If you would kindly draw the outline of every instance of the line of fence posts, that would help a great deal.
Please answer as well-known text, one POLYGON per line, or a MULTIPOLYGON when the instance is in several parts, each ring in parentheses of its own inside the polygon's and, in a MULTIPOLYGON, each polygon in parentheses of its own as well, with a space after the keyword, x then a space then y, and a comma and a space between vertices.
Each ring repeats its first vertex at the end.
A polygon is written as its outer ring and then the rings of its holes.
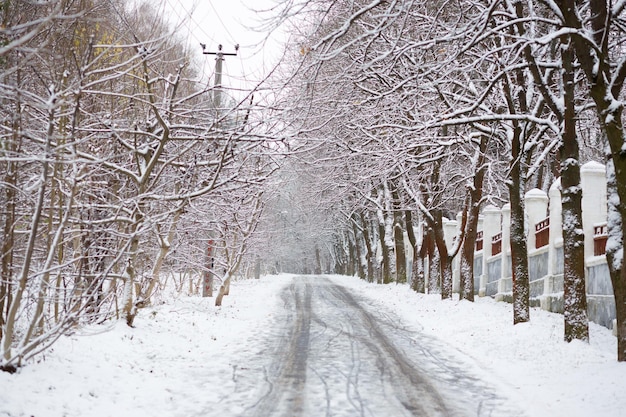
MULTIPOLYGON (((558 178, 547 193, 538 189, 529 190, 525 196, 525 205, 531 304, 553 312, 563 313, 563 245, 560 182, 558 178)), ((606 167, 598 162, 589 162, 581 167, 581 174, 583 230, 585 237, 585 262, 588 311, 590 320, 612 329, 615 314, 615 303, 605 253, 607 233, 606 167)), ((510 238, 510 204, 505 204, 501 209, 490 204, 483 209, 479 222, 474 261, 475 292, 480 296, 490 296, 500 301, 512 301, 512 284, 510 238)), ((451 248, 460 223, 460 213, 456 220, 445 221, 444 229, 447 245, 451 248)), ((459 292, 460 263, 457 255, 453 265, 453 291, 459 292)))

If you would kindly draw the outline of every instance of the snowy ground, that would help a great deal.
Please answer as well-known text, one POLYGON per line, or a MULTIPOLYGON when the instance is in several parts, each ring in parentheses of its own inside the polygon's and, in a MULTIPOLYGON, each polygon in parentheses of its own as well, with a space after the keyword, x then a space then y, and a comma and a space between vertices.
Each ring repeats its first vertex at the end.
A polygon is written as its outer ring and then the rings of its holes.
MULTIPOLYGON (((259 368, 263 362, 259 346, 283 304, 279 297, 280 289, 291 282, 292 276, 282 275, 253 280, 234 282, 222 308, 213 307, 214 300, 183 296, 153 308, 143 310, 136 320, 136 328, 131 329, 120 322, 109 328, 91 327, 61 340, 37 363, 30 364, 13 375, 0 372, 0 416, 69 417, 99 417, 240 416, 243 411, 231 398, 245 398, 240 380, 248 369, 259 368)), ((513 326, 511 306, 485 298, 473 303, 453 301, 442 302, 438 296, 414 294, 407 286, 368 284, 352 277, 332 277, 333 280, 370 299, 372 308, 393 311, 410 327, 441 339, 458 355, 510 398, 523 405, 530 417, 555 416, 579 417, 586 416, 619 417, 626 411, 626 364, 616 362, 616 341, 608 329, 591 324, 591 344, 576 342, 568 344, 562 341, 563 327, 562 316, 532 309, 531 323, 513 326)))

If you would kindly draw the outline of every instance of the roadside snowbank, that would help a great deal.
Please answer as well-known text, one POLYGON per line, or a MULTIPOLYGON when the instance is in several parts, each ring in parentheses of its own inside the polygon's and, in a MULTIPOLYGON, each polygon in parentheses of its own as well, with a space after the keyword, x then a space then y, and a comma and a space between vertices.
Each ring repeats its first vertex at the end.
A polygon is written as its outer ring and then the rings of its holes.
POLYGON ((216 415, 218 410, 205 410, 202 405, 216 403, 233 391, 232 364, 255 347, 243 342, 267 321, 277 307, 279 290, 290 281, 290 275, 277 277, 265 277, 261 280, 235 281, 231 286, 231 295, 225 297, 221 309, 214 306, 215 299, 182 296, 155 307, 141 310, 131 330, 122 320, 110 327, 91 326, 71 336, 60 339, 39 363, 26 366, 14 375, 0 372, 0 416, 69 417, 154 417, 216 415))
POLYGON ((479 298, 473 303, 456 299, 443 301, 439 295, 429 295, 417 294, 405 285, 373 285, 354 278, 333 277, 334 281, 353 289, 373 300, 374 305, 389 309, 401 317, 404 323, 446 341, 452 347, 475 360, 475 364, 486 372, 485 378, 495 378, 500 381, 500 388, 526 406, 530 416, 551 416, 584 417, 593 416, 614 417, 623 416, 626 409, 626 398, 623 393, 626 386, 626 363, 616 363, 617 352, 616 339, 605 327, 590 323, 590 343, 577 342, 567 343, 563 341, 564 327, 562 315, 551 313, 535 308, 531 309, 531 322, 512 326, 513 316, 512 305, 495 301, 489 297, 479 298))

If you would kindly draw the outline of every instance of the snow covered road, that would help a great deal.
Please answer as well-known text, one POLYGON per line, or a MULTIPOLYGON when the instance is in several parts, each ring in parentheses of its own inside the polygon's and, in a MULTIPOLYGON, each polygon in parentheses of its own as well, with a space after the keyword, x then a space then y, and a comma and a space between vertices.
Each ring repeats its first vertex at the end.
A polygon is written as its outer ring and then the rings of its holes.
POLYGON ((501 416, 520 416, 525 415, 511 406, 511 402, 473 375, 439 342, 415 330, 404 327, 390 312, 372 311, 364 300, 352 295, 347 289, 322 277, 294 277, 293 282, 282 290, 281 297, 284 304, 283 314, 278 316, 268 332, 265 374, 257 391, 259 399, 248 405, 244 414, 260 417, 275 416, 501 416))

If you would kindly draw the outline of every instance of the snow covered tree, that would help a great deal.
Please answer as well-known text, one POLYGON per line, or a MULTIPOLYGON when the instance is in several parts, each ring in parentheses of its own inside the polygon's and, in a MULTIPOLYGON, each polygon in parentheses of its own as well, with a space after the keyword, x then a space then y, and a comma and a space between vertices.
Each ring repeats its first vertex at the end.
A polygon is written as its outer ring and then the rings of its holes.
MULTIPOLYGON (((582 107, 576 97, 577 72, 575 66, 574 46, 569 36, 556 36, 558 28, 547 28, 555 33, 552 41, 535 47, 530 42, 523 46, 524 57, 528 65, 534 81, 538 87, 547 106, 554 115, 559 125, 559 142, 560 178, 562 193, 564 249, 564 301, 565 339, 569 341, 576 339, 589 340, 587 312, 584 252, 584 236, 582 232, 582 213, 581 206, 582 192, 580 184, 580 161, 577 130, 576 114, 582 107), (556 67, 560 72, 560 79, 554 70, 556 67), (557 61, 552 64, 546 64, 552 60, 557 61), (558 54, 553 53, 558 48, 558 54)), ((514 26, 518 35, 523 37, 532 32, 535 36, 541 36, 541 15, 536 15, 536 22, 530 30, 518 23, 514 26)), ((510 9, 519 21, 529 14, 537 12, 529 3, 526 14, 521 1, 510 5, 510 9)))
POLYGON ((607 159, 609 194, 609 241, 607 245, 607 256, 613 287, 616 309, 618 348, 617 356, 619 361, 626 361, 626 269, 624 265, 623 246, 624 235, 626 231, 626 206, 620 202, 626 201, 626 156, 623 151, 626 135, 623 124, 623 89, 626 72, 624 68, 624 50, 621 44, 624 35, 623 24, 626 3, 603 0, 594 0, 579 2, 566 0, 554 5, 551 9, 562 27, 556 29, 569 35, 579 64, 586 76, 589 95, 594 102, 600 125, 608 143, 607 159))
POLYGON ((464 231, 463 296, 473 291, 470 260, 473 255, 478 210, 482 202, 489 199, 511 202, 511 245, 513 284, 514 324, 530 320, 530 298, 527 233, 523 195, 534 186, 545 188, 560 174, 563 198, 565 269, 565 340, 588 339, 580 213, 580 132, 598 132, 598 128, 585 117, 592 99, 600 119, 600 126, 609 143, 610 196, 610 238, 607 252, 618 310, 619 358, 625 356, 623 257, 622 187, 620 155, 624 139, 621 98, 625 75, 620 44, 624 5, 603 1, 566 2, 532 1, 390 2, 382 1, 326 2, 302 0, 298 5, 306 14, 306 24, 299 27, 301 56, 296 77, 303 89, 289 104, 293 130, 306 139, 301 144, 333 158, 342 158, 346 164, 359 164, 354 176, 372 205, 363 210, 377 210, 379 222, 377 234, 381 248, 389 248, 386 240, 389 209, 384 195, 391 179, 402 178, 406 190, 422 210, 429 227, 421 253, 431 253, 441 265, 442 295, 447 296, 449 287, 448 251, 441 230, 445 211, 464 206, 469 219, 464 231), (498 176, 491 165, 508 163, 504 175, 498 176), (508 189, 490 185, 503 178, 508 189), (459 159, 450 155, 468 154, 461 167, 459 159), (490 189, 484 194, 480 193, 486 181, 490 189))
MULTIPOLYGON (((247 187, 258 187, 270 174, 276 165, 262 155, 272 153, 267 133, 254 133, 259 118, 241 109, 248 103, 248 97, 234 103, 234 108, 222 109, 218 127, 211 91, 197 79, 186 47, 173 35, 165 19, 145 4, 128 8, 124 1, 99 2, 58 0, 49 2, 6 2, 2 4, 3 25, 0 30, 0 122, 3 127, 0 140, 0 165, 2 180, 2 277, 0 288, 1 369, 11 370, 45 349, 70 328, 89 322, 98 322, 122 316, 131 326, 139 309, 148 304, 161 283, 160 275, 177 237, 177 229, 193 201, 210 194, 223 199, 247 187)), ((230 263, 237 263, 246 247, 241 245, 230 263)))
POLYGON ((72 236, 76 229, 76 208, 87 173, 85 161, 80 161, 78 123, 80 116, 80 100, 85 74, 78 71, 93 61, 92 44, 83 33, 79 13, 88 19, 95 10, 90 2, 78 5, 65 1, 37 3, 19 1, 2 3, 3 22, 0 39, 2 98, 1 114, 3 126, 1 164, 8 191, 3 202, 8 209, 3 220, 4 225, 0 327, 2 357, 0 361, 2 369, 9 370, 48 347, 66 330, 75 325, 80 317, 93 317, 99 285, 86 285, 81 279, 70 279, 62 272, 63 268, 72 270, 82 262, 70 245, 80 236, 72 236), (26 303, 29 298, 36 302, 26 303))

